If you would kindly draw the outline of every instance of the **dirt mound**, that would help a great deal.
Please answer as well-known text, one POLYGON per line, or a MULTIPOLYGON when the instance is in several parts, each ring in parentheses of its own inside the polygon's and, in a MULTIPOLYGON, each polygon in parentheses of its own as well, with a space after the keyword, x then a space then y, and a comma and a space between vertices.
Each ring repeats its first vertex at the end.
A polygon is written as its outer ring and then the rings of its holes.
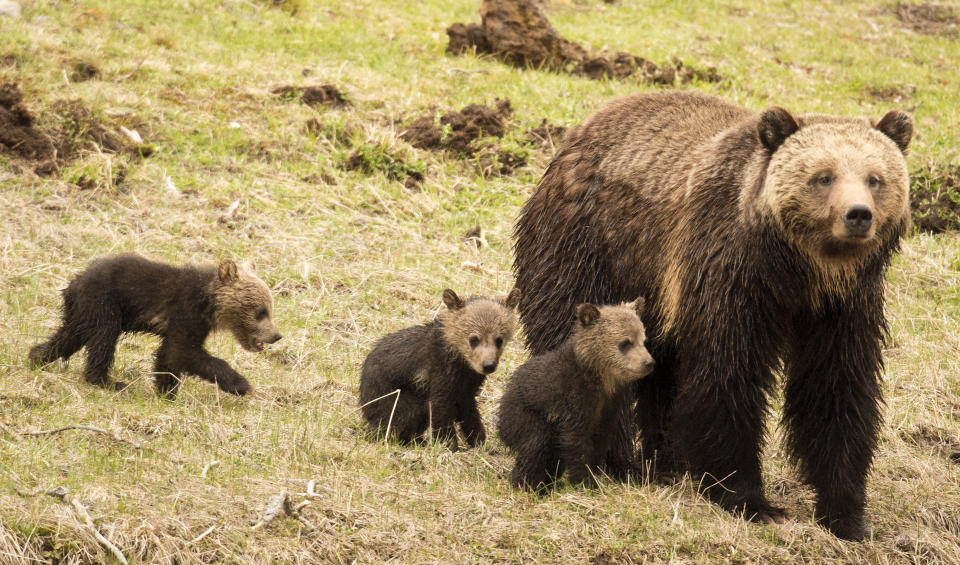
POLYGON ((546 119, 543 119, 540 125, 527 131, 526 138, 531 144, 547 149, 554 149, 558 147, 563 137, 567 130, 566 126, 560 126, 548 123, 546 119))
POLYGON ((477 104, 468 105, 460 111, 452 111, 442 115, 437 124, 434 116, 423 116, 413 121, 401 131, 400 137, 415 147, 432 150, 445 150, 461 156, 472 156, 481 149, 475 142, 484 137, 504 137, 506 122, 513 113, 509 99, 497 100, 495 108, 477 104))
POLYGON ((902 2, 892 7, 893 12, 899 20, 912 30, 918 33, 929 35, 947 35, 956 36, 960 31, 960 7, 951 4, 939 3, 921 3, 917 4, 902 2))
POLYGON ((911 206, 914 224, 918 230, 933 233, 960 230, 960 165, 940 167, 928 165, 911 174, 911 206))
POLYGON ((56 150, 50 137, 35 128, 35 119, 23 103, 23 97, 17 85, 12 83, 0 85, 0 147, 7 151, 25 159, 39 163, 37 170, 38 174, 46 174, 53 171, 56 167, 54 160, 56 156, 56 150))
POLYGON ((146 157, 153 152, 152 146, 134 142, 112 130, 96 119, 80 100, 69 101, 63 100, 54 103, 43 113, 45 128, 39 128, 36 118, 24 107, 22 94, 15 83, 0 84, 0 149, 34 163, 34 169, 37 174, 48 175, 78 157, 82 150, 115 152, 125 152, 146 157))
POLYGON ((491 54, 506 63, 519 67, 544 68, 595 79, 635 77, 660 84, 674 84, 678 78, 684 83, 694 79, 716 83, 721 78, 714 68, 703 71, 686 67, 675 58, 673 65, 659 66, 650 61, 625 52, 619 52, 612 56, 590 55, 584 47, 560 36, 546 18, 535 0, 483 0, 480 8, 481 24, 455 23, 446 29, 449 39, 447 53, 461 54, 473 48, 478 53, 491 54))
POLYGON ((298 99, 301 103, 311 106, 322 106, 336 108, 347 106, 349 103, 337 87, 331 84, 321 84, 323 85, 301 87, 299 86, 286 85, 273 88, 270 92, 284 99, 298 99))

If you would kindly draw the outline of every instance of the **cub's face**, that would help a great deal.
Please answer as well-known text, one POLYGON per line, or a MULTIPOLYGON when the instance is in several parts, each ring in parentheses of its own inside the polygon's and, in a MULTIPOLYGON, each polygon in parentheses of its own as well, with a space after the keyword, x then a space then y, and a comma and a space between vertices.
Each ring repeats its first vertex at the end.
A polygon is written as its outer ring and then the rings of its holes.
POLYGON ((264 282, 255 275, 252 265, 237 266, 232 260, 224 260, 220 265, 218 271, 219 285, 215 291, 216 301, 215 321, 217 329, 228 329, 242 347, 249 351, 262 351, 266 343, 273 343, 282 338, 273 321, 273 302, 269 289, 264 282))
POLYGON ((892 112, 875 127, 864 120, 846 120, 821 116, 802 117, 795 132, 784 140, 771 156, 766 180, 760 196, 761 205, 773 216, 781 231, 801 249, 816 259, 827 263, 844 262, 869 255, 901 231, 909 223, 908 176, 903 152, 912 133, 912 123, 903 112, 892 112))
POLYGON ((441 314, 444 340, 458 352, 476 373, 485 375, 493 373, 498 366, 500 357, 505 347, 514 335, 516 320, 514 310, 519 300, 519 291, 515 289, 507 296, 490 299, 476 296, 464 301, 450 289, 446 289, 443 294, 443 300, 448 309, 441 314))
POLYGON ((626 384, 647 376, 656 364, 645 346, 645 329, 639 316, 645 307, 642 297, 635 301, 614 306, 598 306, 587 303, 577 306, 577 323, 573 336, 575 354, 581 363, 589 367, 603 378, 605 388, 610 395, 626 384))

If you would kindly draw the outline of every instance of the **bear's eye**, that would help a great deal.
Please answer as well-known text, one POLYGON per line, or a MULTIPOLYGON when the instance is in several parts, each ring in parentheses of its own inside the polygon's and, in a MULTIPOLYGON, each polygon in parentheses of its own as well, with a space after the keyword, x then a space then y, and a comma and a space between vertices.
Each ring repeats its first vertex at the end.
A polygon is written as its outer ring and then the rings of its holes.
POLYGON ((834 179, 833 175, 829 174, 822 174, 816 178, 816 184, 822 187, 830 187, 834 183, 834 179))
POLYGON ((268 313, 267 309, 265 308, 260 308, 256 313, 255 317, 257 321, 261 321, 265 319, 267 317, 268 313))
POLYGON ((495 345, 498 349, 502 347, 503 345, 503 341, 502 337, 497 337, 495 341, 495 345))
POLYGON ((875 175, 870 175, 867 180, 868 187, 872 189, 876 189, 880 186, 881 182, 879 177, 875 175))
POLYGON ((633 342, 629 339, 626 339, 620 342, 618 346, 621 353, 626 353, 633 346, 633 342))
POLYGON ((478 337, 477 336, 473 336, 469 338, 469 343, 471 347, 471 348, 475 348, 479 345, 480 341, 478 337))

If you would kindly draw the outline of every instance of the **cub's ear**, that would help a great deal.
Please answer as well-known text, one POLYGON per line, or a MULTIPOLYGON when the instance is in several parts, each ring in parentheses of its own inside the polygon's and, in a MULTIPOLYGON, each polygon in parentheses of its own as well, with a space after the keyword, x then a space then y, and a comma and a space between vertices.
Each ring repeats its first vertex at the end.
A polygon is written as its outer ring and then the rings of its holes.
POLYGON ((600 312, 597 306, 591 303, 582 303, 577 306, 576 310, 577 318, 581 326, 587 327, 595 323, 600 316, 600 312))
POLYGON ((456 310, 461 309, 464 305, 463 301, 453 290, 449 289, 445 289, 443 292, 442 297, 444 304, 451 310, 456 310))
POLYGON ((245 271, 251 274, 256 274, 256 262, 252 259, 247 259, 241 263, 241 268, 245 271))
POLYGON ((628 303, 627 306, 633 308, 638 316, 642 315, 646 307, 645 299, 641 296, 636 299, 631 303, 628 303))
POLYGON ((778 107, 772 107, 765 110, 760 117, 757 128, 757 132, 760 140, 766 149, 772 153, 776 151, 786 138, 793 134, 799 129, 799 125, 792 115, 785 109, 778 107))
POLYGON ((894 110, 889 112, 875 124, 875 128, 888 137, 896 144, 901 151, 905 153, 912 137, 913 129, 913 124, 912 117, 906 112, 899 110, 894 110))
POLYGON ((234 261, 229 259, 223 259, 219 265, 218 270, 218 277, 220 281, 225 284, 230 284, 238 281, 239 279, 238 267, 234 261))
POLYGON ((514 288, 506 295, 502 295, 496 299, 500 304, 510 309, 514 309, 518 306, 520 297, 521 296, 519 288, 514 288))

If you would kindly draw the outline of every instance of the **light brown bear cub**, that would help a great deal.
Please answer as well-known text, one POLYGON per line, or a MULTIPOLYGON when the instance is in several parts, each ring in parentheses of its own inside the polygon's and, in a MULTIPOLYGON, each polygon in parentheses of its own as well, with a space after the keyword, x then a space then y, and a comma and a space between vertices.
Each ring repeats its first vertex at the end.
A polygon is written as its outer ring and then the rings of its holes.
POLYGON ((451 289, 443 291, 443 301, 447 308, 433 322, 404 329, 383 337, 365 359, 362 370, 359 394, 364 416, 372 428, 382 433, 389 432, 392 437, 405 444, 421 439, 428 426, 432 427, 436 438, 447 443, 453 448, 457 448, 456 423, 469 446, 475 446, 485 441, 486 435, 475 399, 487 376, 496 370, 502 352, 514 334, 515 322, 514 309, 519 299, 519 291, 514 290, 508 296, 492 299, 476 296, 463 300, 451 289))
POLYGON ((273 302, 268 286, 254 274, 252 264, 239 267, 231 260, 224 260, 218 265, 174 267, 131 254, 124 254, 96 260, 84 271, 72 280, 63 292, 64 305, 62 326, 46 341, 32 348, 28 356, 33 364, 40 365, 60 358, 67 359, 84 346, 88 352, 84 376, 87 382, 106 388, 119 389, 126 385, 109 379, 108 372, 113 362, 116 344, 123 332, 144 332, 160 336, 162 341, 156 355, 154 370, 158 394, 171 396, 176 393, 183 373, 191 373, 216 384, 226 392, 242 395, 249 391, 251 384, 224 361, 209 354, 203 347, 209 332, 217 330, 229 330, 245 350, 258 351, 282 338, 273 321, 273 302))
POLYGON ((515 486, 542 489, 550 486, 566 472, 571 483, 593 483, 592 471, 605 461, 616 433, 619 410, 633 382, 648 375, 654 369, 654 361, 645 346, 645 330, 639 316, 644 309, 644 300, 639 297, 636 301, 615 306, 598 306, 588 303, 580 304, 576 310, 576 324, 570 337, 557 348, 527 361, 513 375, 501 400, 499 434, 502 440, 517 456, 511 479, 515 486))

